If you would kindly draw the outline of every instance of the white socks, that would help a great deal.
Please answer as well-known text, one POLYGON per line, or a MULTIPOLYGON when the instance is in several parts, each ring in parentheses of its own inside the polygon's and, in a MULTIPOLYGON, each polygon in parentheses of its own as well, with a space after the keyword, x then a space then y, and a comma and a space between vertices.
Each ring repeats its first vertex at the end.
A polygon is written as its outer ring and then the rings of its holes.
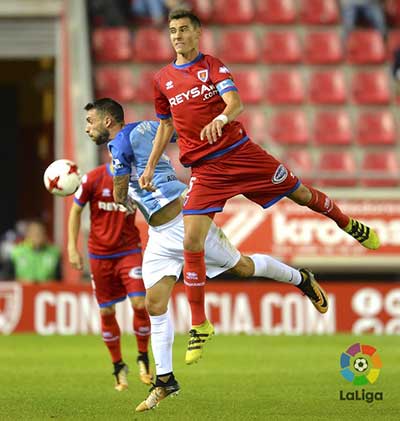
POLYGON ((151 328, 151 344, 156 367, 156 375, 160 376, 172 372, 172 347, 174 340, 174 328, 169 311, 159 316, 150 316, 151 328))
POLYGON ((275 259, 268 255, 260 254, 255 254, 249 257, 254 261, 255 268, 254 272, 254 276, 262 277, 266 277, 280 282, 289 283, 293 285, 299 285, 302 279, 301 275, 299 271, 275 259))

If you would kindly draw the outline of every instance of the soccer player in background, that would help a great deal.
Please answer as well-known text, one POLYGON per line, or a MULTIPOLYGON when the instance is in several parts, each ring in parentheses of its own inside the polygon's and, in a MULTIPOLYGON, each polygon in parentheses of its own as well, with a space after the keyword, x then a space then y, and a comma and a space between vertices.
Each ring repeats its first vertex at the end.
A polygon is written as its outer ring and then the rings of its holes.
MULTIPOLYGON (((227 200, 241 194, 266 209, 284 197, 288 197, 295 202, 331 219, 343 230, 368 249, 376 249, 380 246, 378 236, 371 228, 343 213, 334 201, 322 192, 304 184, 288 169, 276 159, 250 140, 242 124, 235 120, 243 108, 239 94, 229 69, 217 58, 199 52, 199 41, 201 34, 201 22, 190 10, 173 10, 169 16, 169 31, 171 43, 176 53, 176 60, 163 68, 154 76, 155 107, 160 123, 147 166, 139 180, 140 187, 150 191, 154 189, 152 183, 156 166, 175 129, 179 137, 180 159, 183 165, 191 167, 191 178, 183 209, 185 233, 184 238, 184 279, 187 295, 191 306, 193 330, 204 338, 213 334, 213 326, 206 318, 204 310, 204 289, 206 278, 204 255, 204 244, 215 213, 222 211, 227 200)), ((207 342, 196 342, 200 348, 207 342)), ((193 342, 189 341, 189 350, 193 342)))
MULTIPOLYGON (((86 105, 86 131, 91 139, 98 145, 109 141, 108 146, 113 157, 114 173, 114 196, 116 201, 130 208, 133 199, 149 224, 149 240, 144 254, 143 265, 143 278, 146 289, 146 307, 150 315, 152 346, 157 375, 155 384, 146 400, 135 409, 140 412, 153 408, 164 398, 179 391, 179 385, 174 377, 172 365, 172 349, 174 332, 168 309, 168 302, 174 285, 181 273, 183 265, 183 242, 184 232, 182 211, 183 195, 187 186, 178 180, 167 156, 163 155, 157 165, 153 182, 156 191, 150 192, 139 188, 138 179, 144 169, 148 160, 159 123, 152 121, 143 121, 125 125, 122 106, 111 99, 103 98, 86 105)), ((260 276, 295 285, 307 296, 318 311, 324 314, 328 309, 328 298, 316 281, 312 272, 306 269, 297 270, 278 261, 267 255, 257 254, 250 256, 242 256, 213 222, 206 240, 206 253, 207 275, 212 278, 225 271, 241 277, 260 276)), ((201 357, 201 347, 195 345, 186 354, 185 360, 189 364, 201 357)), ((201 341, 206 340, 199 335, 191 338, 201 341)))
POLYGON ((82 270, 83 266, 82 257, 78 248, 78 238, 81 222, 81 214, 87 202, 90 206, 90 230, 88 244, 92 283, 95 295, 99 305, 103 341, 109 351, 114 368, 113 374, 116 380, 115 389, 121 391, 128 387, 127 375, 128 367, 122 358, 120 338, 120 329, 116 318, 115 305, 129 297, 134 312, 133 319, 133 329, 136 336, 138 351, 137 362, 141 381, 146 384, 151 384, 152 376, 149 368, 148 347, 150 335, 150 322, 148 314, 145 308, 145 290, 141 273, 142 256, 139 231, 135 225, 135 212, 128 212, 124 206, 114 202, 113 195, 113 164, 107 163, 96 168, 83 176, 81 185, 75 195, 73 204, 70 210, 68 228, 68 254, 70 263, 75 269, 82 270))

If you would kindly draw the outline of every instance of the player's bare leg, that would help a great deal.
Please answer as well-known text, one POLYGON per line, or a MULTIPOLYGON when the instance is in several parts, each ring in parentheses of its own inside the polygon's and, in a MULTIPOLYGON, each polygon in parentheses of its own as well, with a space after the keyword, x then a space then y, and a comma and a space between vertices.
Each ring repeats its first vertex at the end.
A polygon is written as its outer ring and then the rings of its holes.
POLYGON ((160 402, 168 396, 174 396, 179 393, 180 387, 173 374, 172 359, 172 348, 174 337, 174 332, 172 322, 168 310, 168 303, 171 293, 176 281, 175 276, 167 276, 163 278, 152 287, 147 290, 146 299, 146 308, 150 315, 151 325, 152 348, 156 367, 156 380, 147 398, 136 407, 136 412, 143 412, 155 408, 160 402))
POLYGON ((206 319, 204 304, 204 296, 206 277, 206 270, 204 254, 204 244, 213 219, 206 215, 184 215, 184 281, 186 294, 190 305, 192 318, 192 327, 189 332, 189 340, 185 360, 186 364, 191 364, 198 361, 202 356, 204 347, 214 334, 214 326, 206 319))
POLYGON ((300 205, 306 206, 315 211, 334 220, 339 227, 358 241, 362 245, 367 248, 373 250, 379 248, 380 242, 377 233, 371 228, 361 222, 354 219, 344 214, 332 199, 331 199, 324 193, 311 187, 306 186, 301 184, 298 189, 291 193, 288 197, 300 205))
POLYGON ((138 350, 138 355, 136 360, 138 367, 140 381, 145 384, 150 385, 153 378, 150 368, 148 353, 148 346, 150 335, 150 321, 149 316, 145 308, 145 296, 135 296, 130 298, 131 304, 134 312, 133 321, 133 328, 136 337, 138 350))
POLYGON ((115 389, 118 391, 122 391, 128 389, 128 382, 127 377, 128 371, 128 367, 123 361, 121 352, 120 335, 120 329, 115 316, 115 305, 100 308, 101 324, 103 340, 110 353, 110 354, 114 368, 113 374, 115 377, 115 389))

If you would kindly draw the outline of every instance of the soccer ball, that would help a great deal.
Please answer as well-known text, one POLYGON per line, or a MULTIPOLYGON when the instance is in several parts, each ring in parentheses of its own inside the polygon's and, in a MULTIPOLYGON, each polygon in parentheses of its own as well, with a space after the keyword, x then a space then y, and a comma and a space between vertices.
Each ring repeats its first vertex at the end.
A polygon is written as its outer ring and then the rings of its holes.
POLYGON ((44 184, 47 190, 51 193, 58 196, 67 196, 75 193, 81 184, 81 175, 78 166, 72 161, 65 159, 59 159, 50 164, 44 172, 44 184))
POLYGON ((368 363, 366 359, 364 358, 357 358, 354 363, 354 368, 359 372, 363 372, 367 370, 368 368, 368 363))

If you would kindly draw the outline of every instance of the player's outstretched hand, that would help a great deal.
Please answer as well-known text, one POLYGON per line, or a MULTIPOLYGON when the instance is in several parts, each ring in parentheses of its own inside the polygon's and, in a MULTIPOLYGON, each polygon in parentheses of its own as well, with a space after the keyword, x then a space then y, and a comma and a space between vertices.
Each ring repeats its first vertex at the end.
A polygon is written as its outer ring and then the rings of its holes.
POLYGON ((154 192, 156 190, 152 182, 154 172, 150 170, 146 167, 142 175, 139 179, 139 184, 140 188, 145 190, 154 192))
POLYGON ((206 140, 211 144, 217 142, 218 138, 222 136, 222 129, 224 125, 223 121, 219 120, 220 119, 215 119, 207 125, 201 130, 200 137, 201 140, 206 140))
POLYGON ((83 261, 82 257, 78 251, 79 250, 68 250, 69 261, 73 268, 77 269, 78 270, 82 270, 83 268, 83 261))

